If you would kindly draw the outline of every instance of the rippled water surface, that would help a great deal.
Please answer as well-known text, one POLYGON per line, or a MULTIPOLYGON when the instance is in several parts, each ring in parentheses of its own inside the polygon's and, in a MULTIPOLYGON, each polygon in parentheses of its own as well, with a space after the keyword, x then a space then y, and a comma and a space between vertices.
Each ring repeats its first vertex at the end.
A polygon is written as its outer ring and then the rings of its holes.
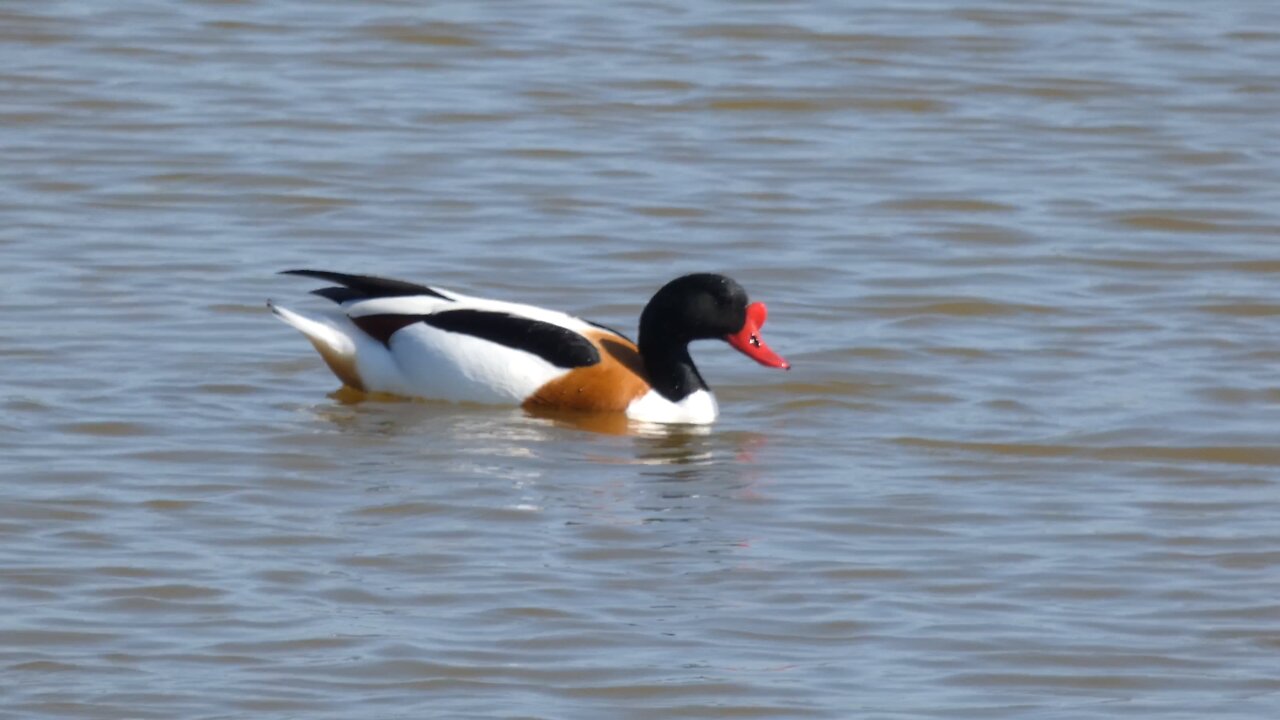
POLYGON ((1268 2, 458 3, 171 2, 13 2, 0 8, 0 359, 0 716, 19 718, 783 718, 1260 718, 1280 716, 1280 291, 1280 9, 1268 2), (694 350, 724 412, 710 431, 642 432, 624 425, 529 417, 517 410, 364 400, 343 394, 304 340, 265 312, 267 297, 314 309, 309 284, 273 273, 293 266, 375 273, 568 310, 629 331, 652 290, 681 271, 725 271, 770 305, 769 341, 796 369, 770 372, 711 342, 694 350))

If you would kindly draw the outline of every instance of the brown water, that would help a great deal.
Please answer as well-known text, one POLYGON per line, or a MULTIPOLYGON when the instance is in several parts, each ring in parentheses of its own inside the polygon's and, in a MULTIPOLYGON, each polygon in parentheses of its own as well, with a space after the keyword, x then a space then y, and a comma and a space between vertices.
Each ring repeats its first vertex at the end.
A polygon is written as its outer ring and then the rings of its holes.
POLYGON ((0 716, 20 718, 786 718, 1263 718, 1280 716, 1280 292, 1280 7, 1268 2, 842 3, 461 3, 155 2, 8 3, 0 11, 0 304, 0 716), (723 420, 706 433, 612 434, 514 411, 346 399, 303 339, 266 313, 267 296, 308 308, 307 285, 272 273, 298 266, 376 273, 569 310, 629 330, 651 290, 681 271, 725 271, 770 305, 769 342, 796 365, 790 374, 765 371, 715 343, 694 351, 721 400, 723 420))

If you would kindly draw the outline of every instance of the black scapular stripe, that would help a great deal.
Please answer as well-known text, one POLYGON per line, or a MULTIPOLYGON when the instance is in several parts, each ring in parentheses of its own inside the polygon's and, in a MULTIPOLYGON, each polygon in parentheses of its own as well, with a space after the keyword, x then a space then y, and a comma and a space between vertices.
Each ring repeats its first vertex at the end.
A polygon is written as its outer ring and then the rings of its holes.
POLYGON ((341 288, 323 288, 313 293, 339 303, 360 299, 425 295, 448 300, 451 299, 429 287, 404 281, 367 275, 357 275, 305 269, 283 271, 279 274, 295 275, 314 278, 340 284, 341 288))
POLYGON ((425 316, 423 322, 439 329, 466 334, 533 354, 558 367, 570 368, 594 365, 600 361, 599 351, 588 339, 573 331, 555 324, 499 312, 466 309, 446 311, 425 316))
POLYGON ((515 349, 533 354, 558 367, 571 368, 594 365, 600 361, 599 351, 588 339, 573 331, 554 324, 499 312, 466 309, 448 311, 427 315, 369 315, 351 318, 366 333, 388 346, 392 335, 399 330, 420 321, 441 330, 469 335, 515 349))

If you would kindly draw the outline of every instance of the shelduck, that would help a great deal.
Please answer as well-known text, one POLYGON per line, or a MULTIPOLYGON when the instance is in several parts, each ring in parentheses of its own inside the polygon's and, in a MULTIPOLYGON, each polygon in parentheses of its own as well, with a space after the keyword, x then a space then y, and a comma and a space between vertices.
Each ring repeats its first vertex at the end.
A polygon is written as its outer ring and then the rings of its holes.
POLYGON ((309 317, 268 302, 271 312, 306 336, 335 375, 346 385, 357 390, 428 399, 521 406, 531 410, 570 410, 622 413, 635 420, 658 423, 710 424, 718 415, 717 403, 689 354, 690 341, 719 338, 762 365, 787 370, 791 365, 767 346, 758 334, 768 315, 763 302, 749 303, 745 290, 731 278, 716 274, 691 274, 674 279, 658 290, 641 313, 638 345, 613 329, 563 313, 523 304, 474 297, 394 279, 314 270, 289 270, 282 273, 318 279, 334 284, 312 292, 338 304, 341 309, 309 317))

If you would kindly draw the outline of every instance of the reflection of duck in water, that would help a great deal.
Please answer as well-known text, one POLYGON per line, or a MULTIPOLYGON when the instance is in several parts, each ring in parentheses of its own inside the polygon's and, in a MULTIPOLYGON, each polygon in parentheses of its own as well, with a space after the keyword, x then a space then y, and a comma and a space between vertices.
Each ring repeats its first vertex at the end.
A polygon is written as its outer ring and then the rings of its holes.
POLYGON ((749 303, 744 289, 729 277, 712 274, 685 275, 668 283, 655 294, 641 314, 638 346, 616 331, 566 314, 527 305, 471 297, 441 289, 376 277, 297 269, 286 273, 311 277, 338 284, 314 292, 339 304, 342 310, 309 318, 268 302, 274 314, 306 335, 344 385, 363 391, 451 401, 520 405, 535 412, 566 410, 623 413, 631 419, 659 423, 711 424, 718 414, 716 402, 689 355, 688 343, 700 339, 721 339, 765 366, 789 369, 789 364, 763 343, 758 334, 767 314, 764 303, 749 303))

